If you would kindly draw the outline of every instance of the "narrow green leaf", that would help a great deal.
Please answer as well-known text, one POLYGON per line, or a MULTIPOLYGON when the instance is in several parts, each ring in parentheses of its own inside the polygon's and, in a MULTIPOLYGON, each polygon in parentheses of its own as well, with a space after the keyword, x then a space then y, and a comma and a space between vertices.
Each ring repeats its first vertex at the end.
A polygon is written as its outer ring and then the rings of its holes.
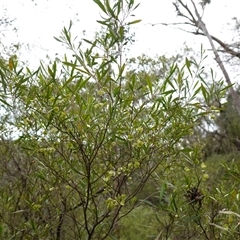
POLYGON ((138 8, 140 4, 139 2, 133 9, 132 11, 138 8))
POLYGON ((49 66, 48 68, 48 74, 49 72, 50 76, 53 76, 54 75, 52 70, 49 66))
POLYGON ((124 63, 119 70, 118 80, 120 78, 121 78, 122 75, 125 69, 125 65, 126 67, 125 63, 124 63))
POLYGON ((93 0, 101 9, 103 12, 107 14, 105 7, 100 0, 93 0))
POLYGON ((229 85, 221 89, 220 92, 223 92, 234 86, 234 84, 230 84, 232 85, 229 85))
POLYGON ((6 102, 6 101, 1 98, 0 97, 0 102, 4 103, 3 104, 8 106, 9 107, 13 107, 11 105, 6 102))
POLYGON ((71 78, 74 74, 75 68, 76 65, 77 67, 77 60, 76 58, 73 64, 73 66, 70 72, 70 73, 71 78))
POLYGON ((6 74, 0 70, 0 74, 2 82, 1 83, 3 87, 4 93, 6 93, 7 84, 6 79, 6 74))
MULTIPOLYGON (((119 38, 119 37, 115 31, 111 29, 109 29, 110 34, 111 36, 114 40, 118 40, 119 38)), ((112 42, 115 43, 116 43, 116 41, 112 42)), ((113 43, 112 45, 114 45, 113 43)), ((110 45, 111 47, 111 44, 110 45)))
POLYGON ((141 202, 142 202, 149 205, 150 206, 154 208, 156 208, 156 206, 151 202, 147 200, 141 200, 141 202))
POLYGON ((90 41, 86 39, 81 39, 84 41, 92 45, 94 44, 90 41))
POLYGON ((188 70, 188 71, 192 77, 192 73, 190 67, 191 67, 191 63, 188 59, 187 57, 185 60, 185 62, 186 66, 188 70))
POLYGON ((141 19, 137 19, 139 20, 135 20, 128 23, 128 25, 136 24, 142 21, 141 19))
POLYGON ((121 11, 121 1, 118 1, 115 5, 116 8, 117 6, 117 14, 118 16, 121 11))
POLYGON ((201 85, 201 90, 205 101, 208 102, 208 93, 206 89, 203 85, 202 83, 201 85))
POLYGON ((113 93, 115 97, 118 96, 119 96, 121 88, 120 86, 119 86, 115 88, 113 92, 113 93))
POLYGON ((164 182, 161 188, 160 194, 159 197, 159 202, 161 206, 163 199, 166 187, 166 183, 164 182))
POLYGON ((169 75, 167 77, 163 83, 162 88, 163 91, 165 91, 167 87, 167 84, 171 84, 169 85, 175 90, 174 86, 173 85, 171 82, 171 78, 172 76, 175 72, 177 68, 177 67, 176 63, 175 65, 172 65, 170 71, 169 75))
POLYGON ((62 87, 63 89, 70 83, 75 79, 75 76, 71 76, 67 81, 66 80, 62 87))
POLYGON ((191 98, 192 101, 195 97, 201 90, 202 89, 201 86, 197 89, 196 89, 192 97, 191 98))
POLYGON ((76 68, 74 67, 76 67, 76 63, 66 62, 64 60, 63 64, 68 66, 76 68))
POLYGON ((146 80, 146 82, 151 93, 152 94, 153 93, 152 88, 152 81, 149 75, 147 73, 145 78, 146 80))
POLYGON ((112 7, 110 5, 109 0, 106 0, 105 4, 106 2, 106 7, 108 12, 112 18, 117 19, 117 17, 112 9, 112 7))
POLYGON ((103 21, 97 20, 97 22, 103 25, 108 26, 109 26, 109 22, 107 21, 103 21))
POLYGON ((84 80, 79 80, 76 85, 75 90, 75 92, 77 92, 85 86, 88 81, 89 81, 90 77, 84 80))
POLYGON ((88 75, 91 74, 89 72, 79 68, 76 68, 76 70, 78 70, 80 72, 84 73, 88 75))
POLYGON ((54 37, 55 40, 62 43, 63 42, 60 38, 54 37))
POLYGON ((123 41, 124 37, 124 28, 122 25, 119 30, 119 33, 121 41, 123 41))

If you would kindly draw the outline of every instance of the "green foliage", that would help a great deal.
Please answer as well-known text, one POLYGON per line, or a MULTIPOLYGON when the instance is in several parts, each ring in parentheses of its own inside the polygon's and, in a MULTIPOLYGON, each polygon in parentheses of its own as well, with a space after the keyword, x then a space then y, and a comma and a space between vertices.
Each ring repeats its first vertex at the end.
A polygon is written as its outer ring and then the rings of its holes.
POLYGON ((139 233, 143 239, 235 239, 239 239, 239 230, 238 226, 239 218, 239 170, 239 154, 222 156, 218 155, 213 156, 205 162, 199 161, 196 157, 196 152, 190 152, 192 154, 182 155, 183 164, 179 163, 175 163, 171 165, 171 169, 162 169, 162 166, 156 170, 153 178, 149 182, 149 188, 143 189, 142 196, 149 196, 142 202, 146 204, 134 210, 120 222, 122 233, 120 239, 134 239, 137 230, 141 227, 139 233), (190 201, 188 193, 195 187, 200 191, 196 196, 203 196, 200 205, 198 199, 190 201))
POLYGON ((225 149, 226 153, 228 151, 234 150, 234 148, 238 150, 240 149, 239 139, 240 135, 240 128, 238 119, 239 119, 234 107, 234 105, 231 96, 228 96, 227 102, 220 113, 219 117, 216 119, 216 123, 219 128, 219 132, 220 136, 222 133, 229 143, 230 147, 230 149, 225 149))
POLYGON ((204 143, 204 149, 206 156, 210 156, 214 154, 228 154, 232 152, 236 152, 240 150, 239 140, 240 136, 239 119, 237 112, 235 110, 234 104, 230 95, 228 95, 225 103, 221 103, 220 98, 216 99, 215 103, 219 107, 211 107, 216 109, 216 113, 212 115, 212 119, 208 121, 208 125, 213 125, 215 128, 208 130, 207 128, 204 133, 202 133, 202 140, 204 143))
MULTIPOLYGON (((98 22, 104 27, 101 34, 97 34, 93 40, 85 39, 78 45, 71 34, 72 21, 68 28, 64 27, 61 36, 55 39, 67 45, 72 53, 72 57, 65 56, 63 60, 47 66, 41 65, 37 71, 18 69, 17 62, 13 61, 10 70, 12 75, 5 87, 11 104, 4 104, 10 117, 5 127, 13 127, 17 134, 14 141, 3 140, 1 149, 3 157, 1 172, 4 179, 1 189, 1 233, 3 238, 35 239, 105 239, 109 238, 124 239, 128 218, 125 223, 123 218, 141 203, 148 204, 157 209, 155 216, 164 234, 168 237, 192 231, 191 226, 186 227, 186 223, 194 221, 200 230, 204 229, 202 221, 207 222, 207 217, 200 213, 200 201, 193 202, 199 204, 199 210, 182 198, 183 194, 194 187, 198 188, 201 182, 207 180, 208 176, 201 171, 201 147, 186 148, 183 144, 184 137, 191 135, 194 128, 210 109, 199 104, 197 97, 202 96, 209 101, 223 89, 210 92, 202 78, 203 70, 201 63, 204 57, 198 62, 186 60, 183 66, 177 65, 175 59, 167 59, 163 57, 153 60, 145 56, 137 58, 137 64, 142 65, 143 69, 136 67, 133 59, 129 61, 124 60, 123 55, 127 45, 131 41, 126 35, 129 26, 140 21, 131 18, 132 11, 138 6, 132 1, 95 1, 105 16, 98 22), (152 189, 148 184, 157 184, 158 203, 155 195, 147 193, 152 189), (157 72, 153 66, 161 62, 164 70, 157 72), (158 218, 158 214, 164 213, 164 219, 158 218), (144 201, 139 200, 144 197, 144 201)), ((141 210, 149 218, 144 206, 136 209, 133 214, 141 210)), ((157 228, 150 234, 151 238, 159 232, 157 228)), ((198 197, 203 198, 200 192, 198 197)))

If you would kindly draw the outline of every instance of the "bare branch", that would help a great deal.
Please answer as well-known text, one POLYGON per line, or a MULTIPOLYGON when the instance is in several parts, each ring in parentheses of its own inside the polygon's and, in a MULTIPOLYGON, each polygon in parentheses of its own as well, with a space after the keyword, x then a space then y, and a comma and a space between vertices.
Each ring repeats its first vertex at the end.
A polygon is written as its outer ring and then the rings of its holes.
POLYGON ((184 3, 180 0, 177 1, 186 9, 188 13, 191 17, 193 19, 188 18, 187 16, 182 14, 182 16, 188 19, 193 23, 196 25, 197 23, 197 21, 192 13, 188 7, 187 4, 182 4, 184 3))
POLYGON ((151 26, 160 25, 168 26, 173 25, 190 25, 195 27, 195 25, 191 23, 187 22, 177 23, 164 23, 158 22, 160 23, 145 23, 148 25, 153 25, 151 26))
MULTIPOLYGON (((221 40, 214 36, 210 35, 210 36, 212 39, 213 40, 219 44, 224 50, 224 52, 228 53, 240 59, 240 52, 237 52, 232 49, 225 43, 221 41, 221 40)), ((198 32, 191 32, 196 35, 200 35, 205 36, 205 34, 201 32, 197 31, 198 32)))

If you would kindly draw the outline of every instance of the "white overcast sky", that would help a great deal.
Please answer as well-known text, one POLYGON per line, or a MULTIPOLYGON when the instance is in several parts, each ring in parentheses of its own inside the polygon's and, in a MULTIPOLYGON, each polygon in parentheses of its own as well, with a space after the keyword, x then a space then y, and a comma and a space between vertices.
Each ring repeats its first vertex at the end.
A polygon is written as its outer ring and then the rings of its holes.
MULTIPOLYGON (((96 4, 91 0, 0 0, 0 6, 4 6, 7 10, 7 16, 11 18, 16 18, 14 25, 18 30, 18 34, 17 39, 14 33, 6 32, 6 37, 4 43, 20 42, 30 45, 31 51, 22 55, 30 61, 38 61, 43 58, 48 54, 51 58, 57 53, 61 53, 62 49, 60 44, 54 40, 53 36, 59 36, 63 26, 68 26, 69 20, 72 19, 75 25, 75 33, 81 36, 84 29, 88 36, 92 36, 97 28, 96 19, 100 19, 99 16, 100 11, 96 4)), ((178 30, 176 26, 168 27, 161 25, 152 26, 147 23, 168 23, 177 22, 181 20, 176 14, 171 0, 137 0, 134 2, 140 2, 139 8, 135 11, 136 19, 142 19, 142 22, 134 26, 134 30, 136 33, 135 39, 137 40, 130 53, 133 57, 146 53, 150 55, 160 54, 177 54, 178 49, 182 48, 185 41, 187 45, 193 46, 200 49, 201 42, 205 42, 204 48, 209 47, 203 37, 191 35, 178 30)), ((240 0, 212 0, 212 3, 205 8, 204 20, 211 34, 216 36, 223 40, 231 40, 231 30, 233 27, 233 17, 239 17, 240 7, 240 0)), ((3 8, 0 9, 0 15, 3 8)), ((190 5, 190 0, 184 0, 189 2, 190 5)))

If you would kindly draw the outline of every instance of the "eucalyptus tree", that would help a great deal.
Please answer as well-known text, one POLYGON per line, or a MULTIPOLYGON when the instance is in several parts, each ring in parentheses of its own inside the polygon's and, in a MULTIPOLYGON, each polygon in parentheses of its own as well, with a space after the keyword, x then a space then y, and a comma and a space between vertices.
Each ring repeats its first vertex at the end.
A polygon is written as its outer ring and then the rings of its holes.
MULTIPOLYGON (((178 0, 173 3, 175 7, 178 16, 184 19, 186 21, 182 24, 185 24, 186 28, 185 30, 190 33, 197 35, 204 36, 208 39, 212 51, 214 55, 214 59, 217 63, 222 73, 226 83, 229 88, 229 93, 231 96, 234 103, 234 107, 240 116, 240 100, 235 88, 234 87, 233 81, 230 76, 227 70, 227 64, 223 60, 223 58, 220 53, 224 54, 224 57, 229 60, 226 62, 235 60, 239 63, 240 54, 239 51, 239 47, 238 40, 230 44, 223 41, 217 37, 212 35, 208 30, 207 24, 204 23, 203 18, 204 14, 204 10, 207 6, 206 5, 211 1, 200 1, 201 8, 199 11, 199 6, 195 2, 191 0, 191 8, 188 4, 181 0, 178 0), (191 27, 189 31, 189 26, 191 27)), ((236 30, 238 30, 238 21, 235 17, 236 23, 236 30)))

